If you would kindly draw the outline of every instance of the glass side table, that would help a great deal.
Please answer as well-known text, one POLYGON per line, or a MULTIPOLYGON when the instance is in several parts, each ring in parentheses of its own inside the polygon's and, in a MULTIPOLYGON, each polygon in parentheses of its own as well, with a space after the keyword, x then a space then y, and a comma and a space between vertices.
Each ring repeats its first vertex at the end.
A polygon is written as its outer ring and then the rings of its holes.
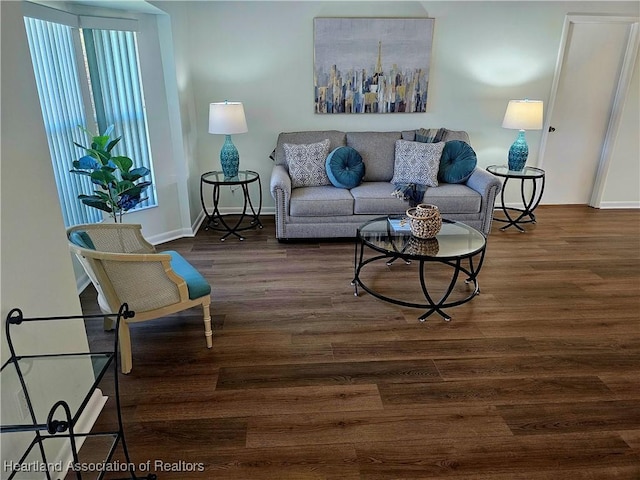
POLYGON ((228 236, 233 235, 240 240, 246 239, 238 232, 258 227, 262 230, 263 226, 259 218, 262 206, 262 192, 260 176, 257 172, 247 170, 239 171, 236 177, 225 177, 222 171, 211 171, 201 175, 200 190, 201 203, 206 217, 205 229, 226 232, 220 240, 225 241, 228 236), (239 186, 243 193, 243 208, 241 214, 222 214, 219 209, 220 192, 223 186, 239 186), (212 199, 213 203, 213 210, 209 214, 204 198, 204 185, 213 185, 212 199), (249 187, 253 183, 257 183, 259 194, 259 202, 256 210, 252 201, 249 187), (233 216, 239 216, 235 221, 228 220, 233 216))
POLYGON ((487 171, 499 177, 504 178, 503 186, 501 192, 501 208, 506 218, 494 218, 496 221, 508 224, 499 229, 503 231, 512 226, 524 233, 526 231, 519 225, 527 223, 536 223, 536 218, 534 212, 541 200, 544 191, 545 181, 545 171, 535 167, 525 166, 523 170, 517 171, 509 170, 508 166, 504 165, 494 165, 487 167, 487 171), (511 179, 520 179, 520 185, 521 197, 523 208, 507 207, 505 203, 505 194, 507 183, 511 179), (528 181, 531 185, 531 189, 527 192, 526 185, 528 181))

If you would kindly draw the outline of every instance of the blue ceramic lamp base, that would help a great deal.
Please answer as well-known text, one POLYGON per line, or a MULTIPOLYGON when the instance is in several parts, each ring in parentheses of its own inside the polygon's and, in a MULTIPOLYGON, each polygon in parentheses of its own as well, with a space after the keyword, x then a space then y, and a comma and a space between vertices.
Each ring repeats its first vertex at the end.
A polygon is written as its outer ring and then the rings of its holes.
POLYGON ((233 143, 230 135, 226 135, 225 140, 220 153, 220 157, 221 167, 225 178, 235 177, 238 176, 239 162, 239 154, 237 149, 233 143))
POLYGON ((516 139, 510 148, 508 156, 508 168, 512 171, 520 171, 524 169, 528 156, 528 146, 525 139, 525 130, 520 130, 516 139))

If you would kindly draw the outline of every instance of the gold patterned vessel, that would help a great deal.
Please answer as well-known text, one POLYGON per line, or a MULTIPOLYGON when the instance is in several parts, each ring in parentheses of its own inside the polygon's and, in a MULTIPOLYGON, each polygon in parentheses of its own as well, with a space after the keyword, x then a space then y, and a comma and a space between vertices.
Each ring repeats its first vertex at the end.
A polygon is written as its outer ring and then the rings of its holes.
POLYGON ((442 218, 437 206, 430 204, 420 204, 415 207, 407 210, 406 214, 410 221, 411 233, 416 237, 424 239, 434 238, 438 233, 442 226, 442 218))
POLYGON ((406 248, 403 252, 404 253, 412 255, 433 256, 437 255, 439 251, 439 243, 437 238, 432 238, 428 239, 420 238, 412 235, 409 239, 406 248))

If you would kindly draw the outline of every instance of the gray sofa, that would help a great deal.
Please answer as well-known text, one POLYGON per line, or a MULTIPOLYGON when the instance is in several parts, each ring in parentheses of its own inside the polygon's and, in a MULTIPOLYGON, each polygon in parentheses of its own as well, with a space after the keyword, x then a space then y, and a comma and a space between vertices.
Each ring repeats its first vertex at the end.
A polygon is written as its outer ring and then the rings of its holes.
MULTIPOLYGON (((410 207, 408 202, 393 195, 395 187, 391 182, 394 168, 395 142, 400 139, 415 141, 416 130, 388 132, 347 132, 329 130, 280 133, 272 158, 274 162, 270 183, 270 191, 275 201, 276 237, 280 240, 311 238, 355 237, 357 229, 364 222, 383 215, 402 214, 410 207), (357 150, 362 157, 366 169, 363 182, 355 188, 349 189, 338 188, 331 185, 293 188, 287 167, 283 144, 309 144, 323 141, 330 139, 330 150, 340 146, 349 146, 357 150)), ((478 166, 464 184, 451 184, 441 183, 436 187, 427 187, 423 202, 437 205, 444 218, 463 222, 488 235, 490 231, 495 198, 502 186, 499 179, 478 166)), ((446 130, 443 141, 462 140, 469 143, 467 132, 446 130)))

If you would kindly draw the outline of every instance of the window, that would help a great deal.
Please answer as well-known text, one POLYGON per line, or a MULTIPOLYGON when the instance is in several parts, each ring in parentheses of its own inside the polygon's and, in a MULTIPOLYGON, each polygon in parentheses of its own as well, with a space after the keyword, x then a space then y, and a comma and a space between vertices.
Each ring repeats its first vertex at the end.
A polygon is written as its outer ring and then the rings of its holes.
MULTIPOLYGON (((123 136, 113 153, 130 156, 134 161, 134 165, 148 167, 153 172, 149 144, 143 93, 137 52, 136 35, 133 31, 81 28, 28 17, 24 18, 40 102, 65 226, 83 223, 94 223, 102 220, 102 212, 84 205, 76 198, 79 193, 90 194, 93 190, 88 177, 71 174, 72 161, 82 156, 82 151, 74 146, 73 141, 86 146, 87 138, 78 126, 86 126, 89 130, 102 132, 110 125, 114 125, 114 137, 123 136)), ((147 199, 135 208, 141 208, 158 205, 153 186, 145 191, 147 199)))

